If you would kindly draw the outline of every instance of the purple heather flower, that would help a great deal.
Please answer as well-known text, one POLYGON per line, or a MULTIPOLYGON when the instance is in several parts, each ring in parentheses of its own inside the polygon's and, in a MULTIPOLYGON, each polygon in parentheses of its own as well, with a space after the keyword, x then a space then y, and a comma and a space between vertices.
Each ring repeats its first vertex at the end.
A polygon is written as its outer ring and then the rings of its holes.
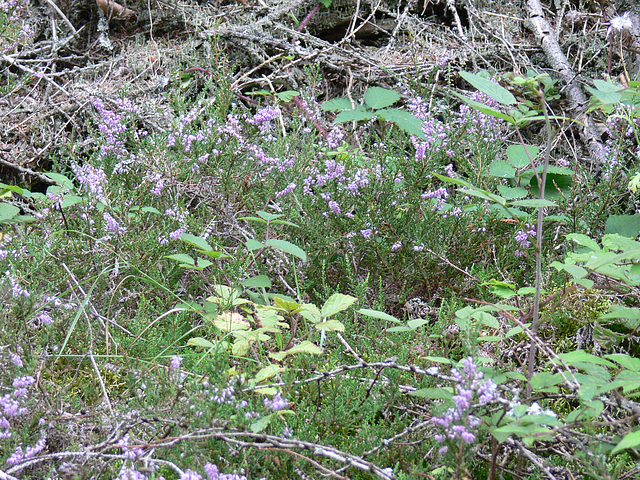
POLYGON ((173 356, 170 362, 170 366, 173 371, 174 369, 174 371, 179 369, 181 364, 183 360, 183 357, 179 356, 173 356))
POLYGON ((272 400, 265 398, 263 401, 264 405, 274 411, 278 411, 283 409, 287 407, 289 403, 281 396, 280 392, 277 392, 272 400))
POLYGON ((370 228, 368 228, 366 229, 360 230, 361 235, 366 239, 368 240, 370 239, 373 232, 374 231, 370 228))
POLYGON ((293 182, 286 186, 282 191, 278 192, 275 193, 275 196, 278 197, 284 196, 292 192, 296 187, 296 183, 293 183, 293 182))
POLYGON ((328 204, 330 211, 336 215, 339 215, 341 212, 340 206, 338 202, 334 201, 329 201, 328 204))
POLYGON ((398 241, 391 246, 391 250, 392 252, 396 251, 402 247, 402 242, 400 241, 398 241))
POLYGON ((45 311, 43 311, 38 314, 36 318, 42 324, 47 325, 51 325, 55 322, 54 321, 49 312, 45 311))
POLYGON ((19 367, 23 367, 23 363, 21 357, 17 354, 11 354, 11 356, 10 357, 13 364, 19 367))
POLYGON ((103 213, 103 218, 106 224, 108 231, 117 235, 120 235, 126 232, 126 227, 121 226, 113 216, 106 212, 103 213))

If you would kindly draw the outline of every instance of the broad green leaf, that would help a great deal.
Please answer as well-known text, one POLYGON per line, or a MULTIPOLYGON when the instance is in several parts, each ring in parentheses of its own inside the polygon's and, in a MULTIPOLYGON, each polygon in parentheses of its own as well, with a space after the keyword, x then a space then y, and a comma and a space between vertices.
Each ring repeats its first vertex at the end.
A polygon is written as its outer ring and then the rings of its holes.
POLYGON ((453 362, 449 359, 445 357, 429 356, 427 356, 423 358, 427 361, 438 363, 448 364, 452 364, 453 362))
POLYGON ((605 224, 605 234, 616 234, 630 238, 637 238, 640 233, 640 214, 636 214, 632 215, 611 215, 607 220, 605 224))
POLYGON ((621 318, 633 320, 640 320, 640 308, 635 308, 614 306, 612 311, 602 316, 602 318, 606 319, 610 319, 621 318))
POLYGON ((305 263, 307 259, 306 253, 300 248, 292 243, 285 240, 275 239, 269 239, 266 243, 267 246, 270 246, 285 253, 295 256, 299 258, 305 263))
POLYGON ((255 383, 258 384, 279 374, 286 370, 286 367, 279 366, 272 364, 263 368, 257 372, 254 378, 255 383))
POLYGON ((241 282, 242 286, 253 288, 270 288, 271 284, 270 279, 265 275, 256 275, 258 276, 251 277, 241 282))
MULTIPOLYGON (((573 181, 573 177, 569 175, 561 174, 548 173, 546 180, 544 197, 550 199, 561 199, 564 193, 565 198, 570 192, 573 181)), ((540 188, 539 188, 537 179, 535 176, 530 179, 530 184, 532 188, 532 194, 539 196, 540 192, 540 188)))
POLYGON ((239 217, 238 220, 242 220, 256 222, 264 224, 266 224, 266 221, 263 219, 258 217, 248 216, 246 217, 239 217))
POLYGON ((596 242, 586 235, 573 233, 574 234, 568 234, 566 237, 570 240, 578 244, 586 247, 594 251, 600 251, 601 249, 599 245, 596 242))
POLYGON ((408 111, 393 108, 391 109, 384 109, 376 111, 376 115, 381 119, 385 121, 393 122, 400 128, 410 135, 413 135, 422 139, 424 139, 425 135, 422 129, 422 120, 417 117, 408 111))
POLYGON ((142 207, 141 210, 142 212, 158 214, 163 214, 159 210, 153 207, 142 207))
POLYGON ((397 327, 393 327, 386 329, 386 332, 397 333, 408 332, 412 332, 415 330, 411 328, 406 326, 395 326, 397 327))
POLYGON ((315 328, 319 330, 344 332, 345 328, 341 321, 335 320, 329 320, 315 324, 315 328))
POLYGON ((248 239, 245 243, 246 247, 248 251, 252 251, 260 249, 265 247, 265 245, 257 240, 253 239, 248 239))
MULTIPOLYGON (((640 388, 640 375, 638 374, 638 370, 633 371, 629 370, 622 370, 615 378, 615 388, 622 387, 624 393, 626 394, 639 388, 640 388)), ((640 359, 629 357, 630 360, 636 360, 634 367, 638 368, 638 362, 640 362, 640 359)))
POLYGON ((181 235, 180 239, 187 243, 206 251, 212 251, 213 249, 204 238, 187 233, 181 235))
POLYGON ((195 260, 190 256, 186 254, 176 254, 172 255, 169 255, 164 257, 178 262, 180 262, 187 266, 195 266, 195 260))
POLYGON ((464 79, 476 88, 498 102, 504 105, 513 105, 517 103, 516 98, 507 89, 488 79, 472 73, 461 71, 460 74, 464 79))
POLYGON ((363 315, 379 319, 396 323, 400 323, 400 320, 393 316, 381 311, 369 309, 359 309, 358 312, 363 315))
POLYGON ((534 161, 540 150, 539 146, 526 145, 526 150, 524 145, 519 144, 507 146, 507 157, 510 163, 515 167, 520 169, 528 167, 531 163, 527 151, 534 161))
POLYGON ((457 97, 477 110, 488 115, 498 118, 502 119, 513 125, 517 124, 516 123, 515 119, 510 116, 481 103, 475 101, 463 95, 453 92, 457 97))
POLYGON ((557 385, 562 384, 564 381, 563 377, 558 373, 554 374, 551 374, 547 372, 541 372, 534 375, 531 379, 530 384, 533 391, 540 392, 559 392, 557 385))
POLYGON ((448 400, 453 397, 453 393, 450 388, 423 388, 409 393, 409 395, 423 398, 438 399, 448 400))
POLYGON ((262 432, 270 425, 271 421, 271 415, 266 415, 268 416, 264 416, 260 417, 256 420, 250 425, 250 430, 254 433, 260 433, 262 432))
POLYGON ((10 204, 2 202, 0 205, 0 222, 2 222, 13 219, 15 217, 20 214, 20 208, 10 204))
POLYGON ((612 451, 611 454, 613 455, 623 450, 640 446, 640 430, 636 430, 625 435, 624 437, 612 451))
POLYGON ((70 179, 65 176, 61 174, 51 172, 47 172, 43 174, 63 187, 68 190, 73 190, 73 183, 70 179))
POLYGON ((554 202, 549 200, 543 199, 525 199, 521 200, 516 200, 508 203, 511 205, 526 207, 552 207, 558 205, 554 202))
POLYGON ((396 91, 374 86, 367 89, 364 96, 365 104, 371 108, 376 110, 387 107, 401 99, 401 95, 396 91))
POLYGON ((503 185, 498 185, 497 187, 498 191, 505 199, 510 200, 526 197, 529 193, 528 190, 522 187, 510 187, 503 185))
POLYGON ((62 198, 61 207, 64 208, 68 208, 82 202, 83 198, 80 196, 68 194, 62 198))
POLYGON ((502 206, 506 205, 507 202, 506 199, 498 195, 492 193, 488 191, 479 189, 474 187, 472 188, 465 188, 457 189, 464 194, 469 195, 496 203, 502 206))
POLYGON ((306 340, 294 346, 290 349, 283 352, 278 352, 286 355, 295 354, 305 353, 310 354, 321 354, 322 350, 316 345, 306 340))
POLYGON ((193 337, 188 340, 187 345, 192 346, 203 348, 208 348, 206 349, 214 348, 216 345, 209 341, 201 337, 193 337))
POLYGON ((599 365, 607 367, 615 367, 615 364, 605 359, 596 356, 582 350, 576 350, 576 351, 560 354, 558 355, 563 361, 569 365, 574 365, 582 363, 592 364, 599 365))
MULTIPOLYGON (((632 255, 636 252, 640 256, 640 243, 628 237, 620 235, 616 233, 617 234, 607 234, 603 236, 602 241, 602 245, 612 250, 617 250, 623 252, 627 254, 632 255)), ((631 259, 635 257, 630 256, 626 258, 631 259)))
POLYGON ((250 323, 240 314, 232 312, 226 312, 218 316, 217 315, 213 321, 214 326, 222 331, 227 332, 232 332, 240 330, 246 330, 250 329, 250 323))
POLYGON ((374 114, 365 110, 353 109, 355 110, 346 110, 339 113, 335 118, 334 123, 343 123, 353 121, 369 120, 375 117, 374 114))
POLYGON ((407 325, 410 329, 414 330, 429 323, 429 321, 425 319, 417 318, 419 319, 414 319, 407 321, 407 325))
POLYGON ((322 317, 320 311, 315 304, 302 304, 296 313, 298 313, 303 317, 313 323, 317 323, 321 321, 322 317))
POLYGON ((586 401, 585 403, 578 408, 569 413, 565 418, 565 422, 568 423, 573 422, 579 420, 585 420, 590 418, 594 418, 600 415, 604 408, 604 403, 598 400, 586 401))
POLYGON ((357 301, 357 298, 351 296, 338 293, 335 293, 326 301, 322 307, 321 312, 322 317, 327 318, 332 316, 339 312, 347 309, 357 301))
POLYGON ((608 105, 619 103, 623 95, 624 87, 600 80, 594 80, 595 89, 588 86, 585 87, 595 98, 603 104, 608 105))
POLYGON ((277 93, 277 97, 282 101, 286 103, 290 102, 295 97, 300 95, 300 93, 301 92, 289 90, 291 91, 285 91, 277 93))
POLYGON ((354 108, 350 100, 347 98, 339 97, 341 98, 335 98, 322 103, 320 106, 323 111, 329 111, 333 112, 336 111, 351 110, 354 108))
POLYGON ((279 218, 282 217, 282 214, 273 214, 268 212, 262 211, 257 211, 258 216, 268 222, 279 218))
POLYGON ((495 160, 490 164, 489 173, 493 176, 503 178, 514 178, 516 174, 516 169, 509 162, 502 160, 495 160))

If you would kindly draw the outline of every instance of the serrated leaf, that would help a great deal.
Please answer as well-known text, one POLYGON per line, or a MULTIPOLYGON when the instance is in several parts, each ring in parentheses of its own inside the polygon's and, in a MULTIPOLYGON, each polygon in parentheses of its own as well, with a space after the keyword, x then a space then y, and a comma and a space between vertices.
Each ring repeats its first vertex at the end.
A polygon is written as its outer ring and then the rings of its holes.
POLYGON ((401 99, 401 95, 396 91, 374 86, 367 89, 364 96, 364 100, 366 105, 375 110, 387 107, 401 99))
POLYGON ((252 251, 260 249, 265 247, 265 245, 257 240, 253 239, 248 239, 245 243, 245 245, 248 251, 252 251))
POLYGON ((207 348, 208 349, 213 348, 216 346, 211 342, 201 337, 193 337, 188 340, 187 345, 192 346, 203 348, 207 348))
POLYGON ((326 320, 315 325, 315 328, 321 331, 335 331, 344 332, 345 330, 343 323, 337 320, 326 320))
POLYGON ((507 89, 488 79, 472 73, 461 71, 460 74, 464 79, 476 88, 498 102, 504 105, 513 105, 517 103, 516 98, 507 89))
POLYGON ((599 245, 593 240, 589 237, 583 234, 578 234, 572 233, 574 234, 569 234, 565 237, 570 240, 578 244, 586 247, 594 251, 600 251, 601 249, 599 245))
POLYGON ((350 100, 347 98, 340 97, 342 98, 335 98, 322 103, 320 106, 323 111, 329 111, 333 112, 335 111, 352 110, 353 106, 350 100))
POLYGON ((527 145, 525 150, 525 146, 521 144, 515 144, 507 147, 507 157, 510 163, 515 167, 521 169, 530 166, 530 160, 527 151, 528 151, 531 158, 535 160, 541 148, 537 146, 527 145))
POLYGON ((303 317, 313 323, 317 323, 321 321, 322 317, 319 309, 313 304, 302 304, 296 313, 298 313, 303 317))
POLYGON ((374 114, 365 110, 360 110, 357 109, 353 110, 348 110, 340 112, 336 117, 334 121, 336 124, 354 121, 369 120, 375 117, 374 114))
POLYGON ((298 354, 302 353, 313 354, 321 354, 322 350, 316 345, 311 342, 307 341, 302 341, 302 342, 294 346, 290 349, 285 352, 288 354, 298 354))
POLYGON ((636 430, 627 434, 623 438, 613 450, 612 449, 611 456, 623 450, 640 446, 640 430, 636 430))
POLYGON ((322 307, 321 312, 322 317, 327 318, 332 316, 339 312, 347 309, 357 301, 357 298, 351 296, 338 293, 335 293, 326 301, 322 307))
POLYGON ((278 98, 282 101, 286 103, 290 102, 294 98, 300 95, 300 93, 301 92, 289 90, 291 91, 286 91, 280 92, 276 94, 278 98))
POLYGON ((270 239, 266 241, 266 246, 270 246, 285 253, 295 256, 299 258, 305 263, 307 259, 306 253, 299 247, 285 240, 275 239, 270 239))
POLYGON ((493 176, 501 178, 514 178, 516 174, 516 170, 514 166, 509 163, 509 162, 501 160, 494 160, 490 165, 489 169, 489 173, 493 176))
POLYGON ((424 139, 425 135, 422 129, 422 120, 417 117, 408 111, 393 108, 391 109, 384 109, 376 111, 376 115, 381 119, 385 121, 393 122, 400 128, 410 135, 413 135, 422 139, 424 139))
POLYGON ((611 215, 607 220, 605 224, 605 234, 616 234, 630 238, 637 238, 640 233, 640 214, 636 214, 632 215, 611 215))
POLYGON ((260 417, 256 420, 250 425, 250 430, 254 433, 260 433, 262 432, 270 425, 271 421, 271 415, 266 415, 268 416, 264 416, 260 417))
POLYGON ((566 364, 571 365, 575 365, 581 363, 586 363, 608 367, 610 368, 615 366, 613 363, 607 360, 588 353, 583 350, 577 350, 576 351, 560 354, 558 355, 566 364))
POLYGON ((60 203, 61 208, 68 208, 82 202, 83 198, 79 196, 67 194, 63 196, 61 204, 60 203))
POLYGON ((369 309, 359 309, 357 313, 371 317, 379 319, 396 323, 400 323, 400 320, 393 316, 381 311, 369 309))

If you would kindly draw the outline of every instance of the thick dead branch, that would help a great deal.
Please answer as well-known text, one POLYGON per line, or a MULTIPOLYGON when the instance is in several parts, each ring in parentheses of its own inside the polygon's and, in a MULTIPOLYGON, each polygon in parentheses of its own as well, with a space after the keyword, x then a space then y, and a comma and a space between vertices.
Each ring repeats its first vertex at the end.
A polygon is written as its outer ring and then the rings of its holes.
POLYGON ((585 111, 587 100, 566 57, 554 37, 554 33, 545 17, 539 0, 527 0, 527 9, 529 20, 528 25, 540 43, 550 63, 567 86, 567 93, 571 110, 577 112, 576 116, 584 126, 580 133, 588 147, 593 166, 600 170, 606 162, 606 151, 592 119, 585 111))

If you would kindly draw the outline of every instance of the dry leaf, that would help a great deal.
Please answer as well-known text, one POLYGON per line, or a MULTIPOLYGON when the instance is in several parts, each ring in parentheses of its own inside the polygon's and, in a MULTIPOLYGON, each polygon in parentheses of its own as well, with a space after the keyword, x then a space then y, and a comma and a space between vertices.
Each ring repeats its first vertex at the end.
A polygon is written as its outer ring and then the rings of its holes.
POLYGON ((121 5, 117 3, 112 0, 96 0, 96 3, 98 6, 104 13, 107 18, 122 19, 129 19, 138 13, 121 5))

